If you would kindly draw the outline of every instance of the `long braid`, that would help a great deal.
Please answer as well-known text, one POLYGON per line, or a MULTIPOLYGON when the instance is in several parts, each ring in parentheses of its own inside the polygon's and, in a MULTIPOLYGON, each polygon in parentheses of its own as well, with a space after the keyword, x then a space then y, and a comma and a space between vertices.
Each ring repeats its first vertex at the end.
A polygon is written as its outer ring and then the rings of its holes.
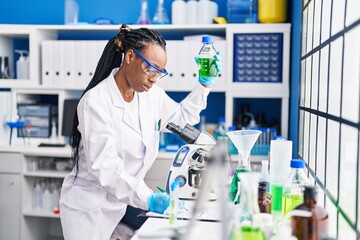
MULTIPOLYGON (((135 49, 140 51, 146 47, 149 43, 153 43, 165 49, 166 43, 163 37, 157 31, 145 28, 135 29, 130 29, 127 25, 123 24, 120 29, 120 32, 108 42, 97 65, 94 76, 93 77, 83 93, 81 97, 88 91, 108 77, 113 69, 121 66, 122 62, 123 56, 129 49, 135 49)), ((81 134, 77 129, 79 122, 77 110, 75 112, 71 136, 70 137, 70 143, 73 153, 73 166, 75 169, 75 180, 77 176, 79 168, 79 147, 81 139, 81 134)))

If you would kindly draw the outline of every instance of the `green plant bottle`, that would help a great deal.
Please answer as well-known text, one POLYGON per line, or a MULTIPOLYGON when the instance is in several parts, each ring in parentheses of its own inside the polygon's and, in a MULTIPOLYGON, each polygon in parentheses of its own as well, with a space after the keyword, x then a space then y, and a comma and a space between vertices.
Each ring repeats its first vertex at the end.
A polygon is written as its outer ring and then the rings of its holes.
POLYGON ((214 56, 215 56, 217 52, 213 45, 213 38, 209 36, 203 36, 202 41, 203 45, 201 49, 200 49, 198 62, 199 68, 199 76, 202 77, 215 77, 217 76, 217 72, 215 60, 214 56))

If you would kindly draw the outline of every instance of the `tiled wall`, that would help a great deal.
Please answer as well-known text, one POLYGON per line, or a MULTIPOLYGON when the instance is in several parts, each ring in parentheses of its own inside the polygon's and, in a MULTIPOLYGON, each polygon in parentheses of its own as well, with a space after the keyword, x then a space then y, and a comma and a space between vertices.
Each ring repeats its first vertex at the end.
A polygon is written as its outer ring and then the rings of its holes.
POLYGON ((310 176, 324 192, 318 196, 319 203, 327 208, 330 216, 330 224, 329 231, 331 236, 340 239, 352 240, 360 239, 360 179, 359 175, 360 169, 359 159, 360 131, 360 105, 359 101, 360 87, 360 0, 303 0, 301 68, 299 127, 299 155, 307 161, 310 176))

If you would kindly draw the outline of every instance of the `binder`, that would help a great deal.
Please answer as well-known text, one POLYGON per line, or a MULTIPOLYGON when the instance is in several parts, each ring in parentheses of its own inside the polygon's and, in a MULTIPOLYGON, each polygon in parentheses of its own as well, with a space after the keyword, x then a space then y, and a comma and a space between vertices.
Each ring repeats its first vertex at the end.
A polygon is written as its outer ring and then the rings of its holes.
POLYGON ((85 85, 87 86, 89 82, 90 82, 94 75, 96 67, 98 61, 97 56, 98 51, 97 50, 97 41, 86 41, 85 44, 86 48, 85 53, 85 85))
POLYGON ((63 41, 52 41, 52 67, 53 71, 51 77, 52 77, 51 82, 52 82, 51 86, 63 86, 64 81, 64 77, 63 62, 64 62, 63 57, 63 41))
POLYGON ((177 66, 177 77, 178 75, 177 81, 177 85, 180 91, 181 90, 186 91, 190 91, 193 87, 194 86, 194 82, 191 76, 190 68, 190 64, 195 64, 194 57, 191 57, 189 49, 190 49, 190 43, 187 41, 178 41, 177 45, 178 51, 177 66))
POLYGON ((224 62, 226 62, 226 40, 217 40, 214 42, 214 46, 218 52, 219 50, 222 64, 222 69, 221 73, 218 77, 214 86, 214 88, 215 90, 224 91, 226 86, 226 80, 227 82, 226 75, 226 65, 228 65, 224 62))
POLYGON ((85 68, 86 48, 86 41, 75 41, 74 46, 74 72, 75 70, 74 79, 74 86, 77 87, 82 88, 86 88, 87 84, 86 85, 86 81, 89 78, 85 77, 85 68))
POLYGON ((166 68, 169 74, 163 78, 158 81, 158 85, 164 89, 165 90, 171 91, 179 89, 178 88, 177 84, 178 74, 178 49, 177 45, 179 41, 169 40, 171 41, 167 41, 167 47, 166 45, 167 53, 167 63, 166 68))
POLYGON ((63 41, 63 64, 62 62, 63 68, 63 82, 64 86, 69 87, 74 87, 75 85, 74 79, 75 71, 74 72, 75 66, 75 61, 74 54, 75 56, 74 50, 75 52, 75 41, 63 41))
POLYGON ((105 47, 108 41, 102 40, 98 41, 97 42, 97 57, 96 57, 97 59, 96 64, 97 64, 101 57, 105 47))
POLYGON ((42 77, 41 84, 45 86, 51 86, 52 82, 53 69, 52 68, 52 60, 53 56, 52 49, 52 42, 54 41, 44 41, 42 42, 41 51, 41 67, 42 77))
POLYGON ((198 56, 203 44, 202 43, 201 41, 197 41, 189 40, 189 54, 191 57, 192 58, 189 63, 189 68, 191 79, 189 80, 193 82, 193 85, 191 89, 192 89, 195 83, 198 82, 198 75, 199 67, 195 61, 194 57, 198 56))

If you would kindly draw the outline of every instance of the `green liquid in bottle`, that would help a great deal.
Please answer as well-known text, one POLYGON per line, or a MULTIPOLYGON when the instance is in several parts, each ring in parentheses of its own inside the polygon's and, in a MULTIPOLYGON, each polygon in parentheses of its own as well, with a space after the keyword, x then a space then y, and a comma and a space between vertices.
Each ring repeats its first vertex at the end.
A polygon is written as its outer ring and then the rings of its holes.
POLYGON ((249 172, 250 172, 249 170, 245 169, 237 169, 235 172, 231 183, 229 195, 231 201, 234 202, 238 188, 238 183, 240 180, 238 176, 238 173, 249 172))
POLYGON ((270 194, 272 195, 272 199, 271 212, 274 213, 278 213, 280 216, 282 209, 282 192, 283 190, 282 185, 270 185, 270 194))
POLYGON ((216 68, 215 59, 213 58, 199 58, 199 65, 200 67, 199 72, 199 76, 206 77, 215 77, 217 76, 217 72, 216 68))
POLYGON ((292 210, 299 205, 303 203, 303 195, 295 194, 291 195, 284 195, 282 198, 283 205, 282 210, 282 214, 283 216, 292 210))
POLYGON ((264 234, 262 230, 258 227, 248 226, 241 226, 240 228, 236 229, 235 229, 231 232, 231 236, 230 239, 233 240, 264 240, 266 239, 264 234))

